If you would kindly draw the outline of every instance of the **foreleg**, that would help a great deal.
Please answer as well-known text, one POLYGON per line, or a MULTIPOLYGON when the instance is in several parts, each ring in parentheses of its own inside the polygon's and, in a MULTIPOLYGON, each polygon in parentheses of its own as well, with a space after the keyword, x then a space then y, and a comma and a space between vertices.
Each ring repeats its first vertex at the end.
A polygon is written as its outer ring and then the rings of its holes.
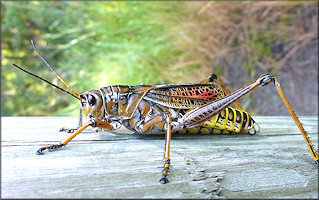
POLYGON ((79 128, 58 144, 55 144, 47 146, 42 147, 35 153, 38 155, 44 154, 43 153, 43 151, 45 150, 52 151, 50 150, 55 150, 61 148, 70 142, 74 137, 80 133, 89 126, 102 128, 110 130, 113 130, 112 126, 109 123, 105 122, 96 119, 92 119, 89 121, 81 127, 79 128))

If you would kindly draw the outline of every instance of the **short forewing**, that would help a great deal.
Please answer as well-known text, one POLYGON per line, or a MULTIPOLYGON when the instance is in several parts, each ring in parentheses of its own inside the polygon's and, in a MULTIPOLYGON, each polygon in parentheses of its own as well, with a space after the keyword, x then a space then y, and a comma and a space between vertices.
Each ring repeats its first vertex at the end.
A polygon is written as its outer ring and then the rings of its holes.
POLYGON ((183 109, 187 109, 196 108, 203 105, 223 98, 225 94, 221 88, 216 84, 191 84, 187 85, 156 85, 145 95, 144 99, 163 105, 169 107, 183 109))

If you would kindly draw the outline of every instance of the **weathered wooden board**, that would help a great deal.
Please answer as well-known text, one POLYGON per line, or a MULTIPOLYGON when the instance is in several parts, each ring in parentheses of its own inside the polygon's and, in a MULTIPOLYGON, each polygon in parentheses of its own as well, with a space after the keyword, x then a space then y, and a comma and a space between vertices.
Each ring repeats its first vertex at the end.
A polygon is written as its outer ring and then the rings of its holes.
MULTIPOLYGON (((164 136, 144 135, 133 134, 124 128, 120 130, 118 134, 107 132, 93 132, 91 128, 77 136, 62 150, 47 152, 43 155, 35 155, 36 150, 44 145, 57 143, 69 134, 57 132, 63 126, 72 127, 76 126, 77 119, 73 117, 1 117, 1 198, 8 198, 216 198, 220 197, 233 198, 318 198, 318 167, 314 163, 302 136, 291 118, 287 117, 254 117, 261 127, 261 134, 252 136, 248 135, 174 135, 171 144, 171 169, 168 184, 163 185, 158 182, 162 168, 162 162, 164 147, 164 136)), ((318 117, 300 117, 301 121, 309 132, 314 144, 318 144, 318 117)))

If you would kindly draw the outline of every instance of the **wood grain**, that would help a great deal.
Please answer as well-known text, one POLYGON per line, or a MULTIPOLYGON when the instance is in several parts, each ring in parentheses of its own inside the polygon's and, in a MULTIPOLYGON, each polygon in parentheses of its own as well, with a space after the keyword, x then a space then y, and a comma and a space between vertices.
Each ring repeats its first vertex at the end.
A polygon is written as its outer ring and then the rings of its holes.
MULTIPOLYGON (((77 123, 77 119, 73 117, 1 117, 2 152, 1 159, 1 198, 8 198, 318 198, 318 167, 314 163, 304 140, 293 120, 289 117, 260 117, 254 118, 261 127, 261 134, 254 135, 173 135, 171 146, 171 169, 168 184, 163 185, 158 182, 162 168, 162 163, 164 147, 164 135, 142 135, 134 134, 122 127, 118 133, 104 131, 96 133, 90 128, 76 137, 63 149, 39 155, 35 154, 38 148, 44 145, 54 144, 67 137, 69 133, 59 133, 59 129, 63 126, 74 128, 77 123)), ((313 144, 318 144, 318 117, 300 117, 301 122, 310 133, 313 144)))

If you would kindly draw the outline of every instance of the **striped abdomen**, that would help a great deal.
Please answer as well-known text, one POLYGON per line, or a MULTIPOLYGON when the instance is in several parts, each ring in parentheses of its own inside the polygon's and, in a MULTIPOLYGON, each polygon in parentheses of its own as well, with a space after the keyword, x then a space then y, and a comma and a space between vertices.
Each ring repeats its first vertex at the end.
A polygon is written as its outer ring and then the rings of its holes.
POLYGON ((259 131, 259 126, 251 117, 247 112, 242 111, 229 107, 224 110, 220 113, 211 119, 198 126, 180 131, 175 132, 175 133, 180 134, 226 134, 247 133, 254 134, 259 131))

